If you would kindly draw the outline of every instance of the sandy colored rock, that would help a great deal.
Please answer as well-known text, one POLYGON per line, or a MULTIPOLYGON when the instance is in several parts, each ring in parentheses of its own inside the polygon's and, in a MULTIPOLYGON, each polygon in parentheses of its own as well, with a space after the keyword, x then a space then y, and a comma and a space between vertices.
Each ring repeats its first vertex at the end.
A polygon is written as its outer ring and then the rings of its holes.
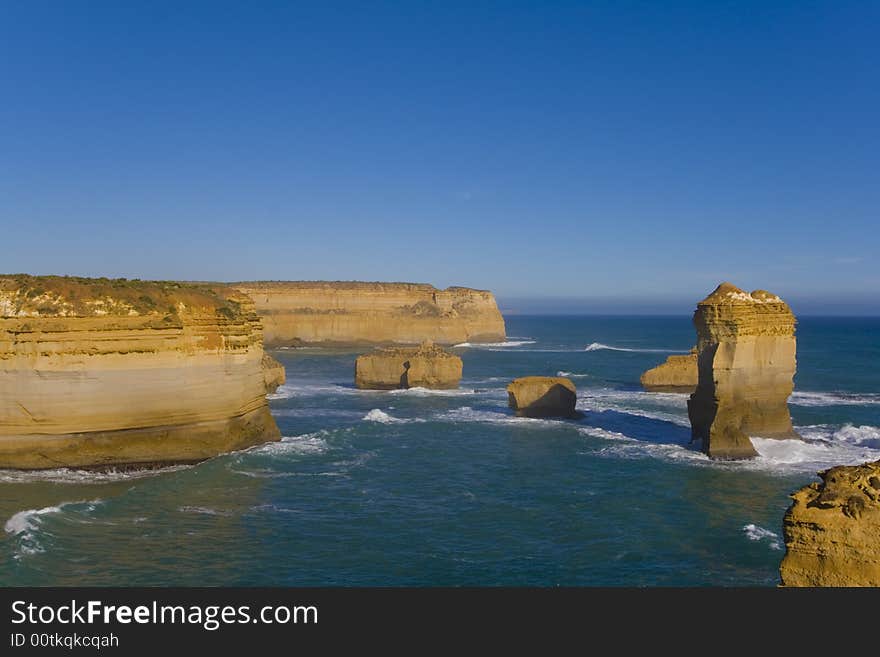
POLYGON ((509 405, 518 415, 530 417, 576 417, 576 388, 570 379, 562 377, 529 376, 516 379, 507 386, 509 405))
POLYGON ((697 349, 693 348, 687 355, 670 355, 665 362, 643 373, 640 378, 641 384, 645 390, 653 392, 684 392, 693 393, 698 385, 697 349))
POLYGON ((0 276, 0 468, 98 467, 199 461, 222 452, 280 438, 266 402, 261 325, 249 298, 231 290, 173 283, 32 276, 0 276))
POLYGON ((426 340, 445 345, 467 342, 491 342, 505 340, 505 324, 491 292, 458 287, 441 290, 425 284, 344 282, 243 282, 231 284, 252 298, 263 323, 265 343, 269 347, 314 344, 350 345, 395 343, 417 345, 426 340))
POLYGON ((749 436, 783 439, 800 437, 793 430, 787 401, 792 391, 796 364, 795 318, 788 305, 777 296, 762 290, 748 293, 729 283, 722 283, 715 291, 699 303, 693 319, 698 339, 698 386, 687 402, 693 440, 701 440, 703 449, 710 457, 726 459, 750 458, 757 455, 749 436))
POLYGON ((275 392, 279 386, 284 384, 286 380, 286 373, 284 365, 267 353, 264 353, 261 364, 264 377, 266 392, 269 393, 275 392))
POLYGON ((833 586, 837 587, 880 586, 880 460, 857 466, 839 466, 820 473, 821 483, 813 483, 792 494, 793 503, 784 517, 784 533, 786 553, 779 570, 784 586, 833 586))
POLYGON ((462 359, 429 342, 425 342, 417 348, 390 348, 378 349, 371 353, 362 355, 357 358, 355 368, 355 384, 359 389, 392 389, 418 387, 441 389, 457 388, 462 374, 462 359))

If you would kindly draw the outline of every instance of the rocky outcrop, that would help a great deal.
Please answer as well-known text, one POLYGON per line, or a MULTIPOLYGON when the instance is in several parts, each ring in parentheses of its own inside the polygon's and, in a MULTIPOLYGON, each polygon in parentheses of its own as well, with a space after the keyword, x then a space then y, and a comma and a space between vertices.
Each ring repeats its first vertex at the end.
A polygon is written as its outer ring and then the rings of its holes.
POLYGON ((193 462, 224 452, 280 438, 266 402, 261 325, 250 298, 230 290, 174 283, 22 276, 0 276, 0 467, 28 469, 193 462))
POLYGON ((271 393, 275 392, 279 386, 285 383, 286 379, 286 373, 284 365, 267 353, 264 353, 261 364, 264 377, 266 392, 271 393))
POLYGON ((784 531, 786 554, 779 569, 784 586, 880 586, 880 460, 857 466, 839 466, 820 473, 821 483, 813 483, 792 494, 793 503, 784 517, 784 531))
POLYGON ((643 373, 640 378, 641 384, 645 390, 652 392, 668 392, 691 393, 695 391, 698 382, 697 349, 693 348, 687 355, 670 355, 665 362, 643 373))
POLYGON ((355 385, 362 389, 404 389, 414 387, 434 388, 438 389, 457 388, 462 374, 462 359, 429 342, 425 342, 419 348, 392 348, 378 349, 372 353, 362 355, 357 358, 355 368, 355 385))
POLYGON ((798 438, 792 427, 787 401, 792 391, 796 363, 795 318, 788 305, 777 296, 762 290, 747 293, 729 283, 721 283, 714 292, 699 303, 693 319, 698 339, 698 386, 687 402, 693 439, 702 441, 702 448, 710 457, 726 459, 750 458, 757 454, 749 438, 753 436, 768 438, 798 438))
POLYGON ((519 416, 534 417, 576 417, 576 389, 571 380, 561 377, 528 376, 516 379, 507 386, 509 405, 519 416))
POLYGON ((441 344, 500 341, 505 339, 505 324, 491 292, 458 287, 441 290, 425 284, 342 282, 244 282, 231 285, 253 298, 263 323, 266 345, 271 347, 307 344, 326 344, 347 345, 399 343, 417 345, 426 339, 441 344))

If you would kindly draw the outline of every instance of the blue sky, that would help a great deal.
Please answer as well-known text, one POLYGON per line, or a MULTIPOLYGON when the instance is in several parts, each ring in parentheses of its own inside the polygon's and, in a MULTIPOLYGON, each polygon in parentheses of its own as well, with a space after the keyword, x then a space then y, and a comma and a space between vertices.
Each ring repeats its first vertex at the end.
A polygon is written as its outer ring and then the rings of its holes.
POLYGON ((125 3, 28 1, 0 4, 0 226, 4 240, 2 271, 183 279, 327 279, 406 280, 490 288, 513 304, 547 298, 558 306, 686 309, 723 279, 749 289, 760 287, 822 307, 862 311, 880 308, 878 213, 880 157, 879 4, 871 2, 697 2, 125 3))

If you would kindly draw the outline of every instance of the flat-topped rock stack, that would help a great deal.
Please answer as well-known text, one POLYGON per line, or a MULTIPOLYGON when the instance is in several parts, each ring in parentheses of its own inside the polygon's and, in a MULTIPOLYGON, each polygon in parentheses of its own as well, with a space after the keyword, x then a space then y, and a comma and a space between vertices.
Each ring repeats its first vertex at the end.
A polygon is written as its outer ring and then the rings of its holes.
POLYGON ((230 289, 160 282, 0 275, 0 468, 36 469, 66 467, 99 467, 191 462, 281 437, 267 406, 261 326, 250 299, 230 289))
POLYGON ((821 483, 813 483, 792 494, 793 503, 786 514, 783 522, 786 554, 779 569, 784 586, 837 586, 844 587, 863 586, 880 587, 880 460, 856 466, 839 466, 820 473, 821 483))
POLYGON ((415 348, 383 348, 358 357, 355 366, 355 385, 362 389, 404 389, 416 387, 443 389, 457 388, 462 375, 462 361, 460 357, 450 353, 428 341, 415 348))
POLYGON ((507 386, 509 405, 518 415, 528 417, 556 417, 571 418, 579 416, 575 409, 577 399, 575 386, 570 379, 562 377, 528 376, 516 379, 507 386))
POLYGON ((800 437, 793 430, 787 401, 792 392, 796 363, 795 317, 787 304, 774 294, 761 290, 748 293, 729 283, 723 283, 699 303, 693 319, 698 339, 697 349, 698 383, 687 404, 693 439, 702 441, 702 449, 712 458, 735 459, 754 457, 756 453, 749 436, 783 439, 800 437))
POLYGON ((650 392, 663 392, 694 393, 698 383, 697 348, 695 347, 686 355, 677 354, 669 356, 665 362, 643 373, 640 378, 640 382, 644 389, 650 392))

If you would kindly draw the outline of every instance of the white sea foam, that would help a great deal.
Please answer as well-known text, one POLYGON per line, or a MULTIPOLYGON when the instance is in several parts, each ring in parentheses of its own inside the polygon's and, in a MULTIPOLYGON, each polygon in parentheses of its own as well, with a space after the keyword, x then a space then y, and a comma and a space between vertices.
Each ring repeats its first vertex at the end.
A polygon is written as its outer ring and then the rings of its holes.
POLYGON ((594 412, 611 411, 669 422, 682 426, 689 426, 687 415, 687 394, 671 393, 648 393, 637 390, 622 390, 611 388, 583 388, 578 393, 578 410, 585 412, 594 412))
POLYGON ((590 377, 590 374, 580 373, 576 373, 565 371, 557 371, 556 376, 571 378, 583 378, 590 377))
POLYGON ((31 471, 9 470, 0 470, 0 483, 25 483, 39 481, 63 484, 105 483, 140 479, 190 469, 195 466, 189 465, 174 465, 158 468, 127 470, 106 470, 96 471, 58 468, 60 469, 31 471))
POLYGON ((306 455, 319 454, 328 450, 329 446, 325 439, 332 432, 325 430, 304 434, 297 436, 283 436, 280 441, 266 443, 246 450, 242 453, 280 455, 306 455))
POLYGON ((802 406, 853 406, 880 405, 880 394, 866 393, 822 392, 796 391, 791 394, 789 403, 793 405, 802 406))
POLYGON ((781 440, 753 437, 751 441, 758 455, 755 459, 744 461, 714 461, 698 450, 696 444, 659 442, 637 439, 622 433, 591 426, 581 426, 578 430, 585 435, 605 439, 613 443, 598 450, 601 455, 622 458, 661 458, 666 460, 683 461, 694 465, 733 470, 754 470, 781 474, 812 473, 838 465, 852 465, 868 461, 880 459, 880 430, 875 427, 846 425, 842 427, 817 425, 808 427, 796 427, 805 440, 781 440))
POLYGON ((402 424, 407 421, 393 416, 378 408, 375 408, 364 416, 364 422, 378 422, 381 424, 402 424))
POLYGON ((588 352, 592 351, 607 350, 626 352, 651 353, 685 353, 687 351, 666 349, 646 348, 633 348, 617 347, 597 342, 593 342, 583 349, 588 352))
POLYGON ((511 348, 518 347, 529 344, 535 344, 536 340, 526 339, 521 339, 517 340, 508 340, 504 342, 484 343, 477 343, 465 342, 453 345, 454 348, 473 348, 484 349, 511 348))
POLYGON ((75 507, 82 506, 84 512, 89 513, 104 501, 97 499, 89 501, 75 501, 61 503, 55 506, 50 506, 38 509, 30 509, 18 512, 9 518, 4 526, 4 531, 14 537, 18 542, 18 553, 14 558, 20 558, 21 556, 45 552, 45 548, 41 540, 43 532, 42 526, 44 516, 62 513, 69 507, 75 507))
POLYGON ((568 421, 547 419, 522 417, 503 412, 475 409, 468 405, 436 414, 433 419, 441 421, 464 422, 478 422, 494 424, 504 424, 527 425, 537 427, 563 426, 570 423, 568 421))
POLYGON ((474 395, 478 391, 471 389, 432 389, 421 387, 413 387, 406 389, 397 389, 386 391, 388 394, 421 397, 445 396, 449 397, 466 396, 474 395))
POLYGON ((782 546, 779 535, 774 532, 753 524, 746 524, 742 529, 745 533, 748 539, 752 541, 767 541, 770 548, 776 550, 782 550, 782 546))
POLYGON ((181 506, 178 510, 185 513, 191 513, 215 516, 231 516, 233 512, 224 510, 219 510, 207 507, 195 506, 181 506))
POLYGON ((311 384, 305 383, 293 384, 295 383, 285 383, 278 387, 275 392, 267 395, 267 399, 272 400, 279 400, 300 397, 308 397, 318 395, 332 394, 341 395, 353 395, 362 392, 372 392, 370 391, 361 391, 353 387, 349 387, 341 385, 318 383, 311 384))

